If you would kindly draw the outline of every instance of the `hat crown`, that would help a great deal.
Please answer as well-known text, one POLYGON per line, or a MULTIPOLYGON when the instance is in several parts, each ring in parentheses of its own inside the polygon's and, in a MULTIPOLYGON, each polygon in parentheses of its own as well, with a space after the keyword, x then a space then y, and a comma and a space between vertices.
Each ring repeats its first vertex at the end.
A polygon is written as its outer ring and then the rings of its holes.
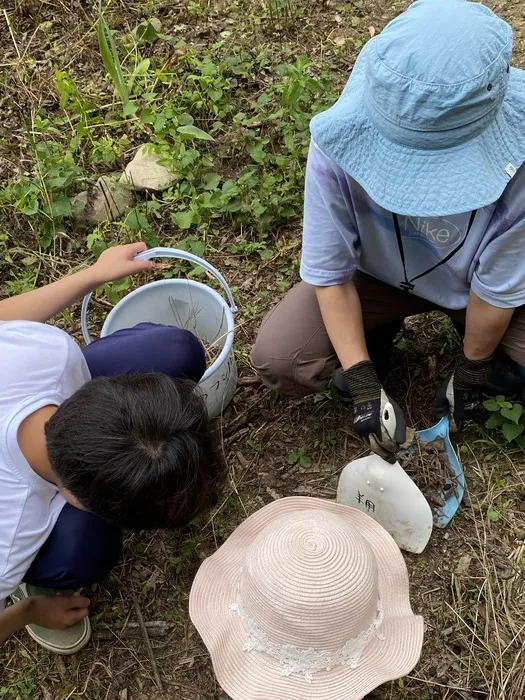
POLYGON ((365 99, 369 115, 381 133, 392 141, 415 147, 446 148, 470 139, 479 134, 496 115, 505 95, 508 81, 508 68, 512 51, 512 30, 508 24, 483 5, 465 0, 418 0, 387 26, 379 36, 372 40, 373 50, 367 52, 365 99))
POLYGON ((282 517, 265 528, 248 547, 242 571, 239 594, 245 614, 276 644, 289 645, 302 649, 334 651, 341 648, 349 639, 356 638, 373 624, 378 612, 378 573, 374 555, 368 543, 353 526, 335 514, 322 511, 301 511, 282 517))

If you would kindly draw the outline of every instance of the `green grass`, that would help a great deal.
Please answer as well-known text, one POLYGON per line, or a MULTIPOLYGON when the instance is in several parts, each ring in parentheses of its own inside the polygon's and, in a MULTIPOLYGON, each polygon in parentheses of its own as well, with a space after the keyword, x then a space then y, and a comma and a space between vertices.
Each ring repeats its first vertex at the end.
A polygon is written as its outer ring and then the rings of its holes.
MULTIPOLYGON (((86 247, 96 253, 121 236, 144 239, 150 246, 171 241, 201 255, 214 248, 216 239, 227 230, 231 238, 226 250, 236 255, 259 255, 263 260, 272 258, 272 237, 284 226, 294 225, 300 219, 305 162, 309 141, 308 124, 313 115, 333 101, 330 75, 326 67, 304 55, 298 55, 289 42, 279 44, 240 42, 231 30, 222 32, 217 41, 198 47, 171 34, 158 34, 147 22, 135 41, 128 32, 111 30, 111 3, 97 14, 96 28, 99 57, 93 66, 103 79, 103 90, 96 91, 83 85, 69 66, 53 69, 52 88, 59 110, 34 109, 31 124, 25 124, 26 138, 22 148, 30 166, 10 180, 0 191, 0 212, 9 224, 0 240, 0 245, 13 252, 15 232, 23 231, 27 247, 54 254, 64 238, 80 251, 86 247), (73 217, 79 208, 73 197, 103 173, 117 171, 127 162, 134 146, 148 142, 178 178, 172 188, 157 196, 143 197, 122 221, 89 232, 86 239, 74 232, 73 217)), ((289 13, 292 4, 272 1, 267 8, 270 17, 278 6, 289 13)), ((13 276, 13 260, 6 259, 2 270, 8 280, 13 276)), ((18 278, 25 262, 16 257, 18 278)), ((24 278, 23 287, 33 284, 24 278)))

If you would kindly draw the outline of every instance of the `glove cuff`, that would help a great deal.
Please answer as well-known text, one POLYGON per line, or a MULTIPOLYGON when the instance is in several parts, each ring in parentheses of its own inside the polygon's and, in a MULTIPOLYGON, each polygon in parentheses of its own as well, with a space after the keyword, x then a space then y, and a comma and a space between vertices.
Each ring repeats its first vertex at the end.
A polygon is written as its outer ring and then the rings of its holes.
POLYGON ((464 356, 459 361, 454 372, 454 389, 469 390, 484 385, 488 380, 492 371, 493 356, 485 360, 470 360, 464 356))
POLYGON ((358 403, 367 401, 380 400, 381 396, 381 384, 378 379, 372 360, 367 360, 358 363, 344 371, 343 374, 347 384, 350 396, 354 403, 358 403))

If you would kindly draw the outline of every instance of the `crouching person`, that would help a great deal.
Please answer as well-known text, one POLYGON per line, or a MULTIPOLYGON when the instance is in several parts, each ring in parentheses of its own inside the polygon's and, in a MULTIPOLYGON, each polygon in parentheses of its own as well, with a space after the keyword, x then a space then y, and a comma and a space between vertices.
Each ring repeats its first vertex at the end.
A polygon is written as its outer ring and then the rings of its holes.
POLYGON ((203 345, 187 330, 144 322, 96 341, 83 350, 65 332, 44 322, 100 285, 150 268, 152 263, 133 259, 145 247, 142 243, 108 249, 92 267, 24 295, 0 301, 0 602, 10 596, 13 604, 0 611, 0 644, 26 625, 30 635, 46 649, 67 655, 79 650, 90 640, 89 600, 78 592, 84 587, 104 578, 118 560, 122 549, 122 527, 137 529, 180 527, 215 502, 224 469, 213 438, 204 402, 194 389, 206 369, 203 345))

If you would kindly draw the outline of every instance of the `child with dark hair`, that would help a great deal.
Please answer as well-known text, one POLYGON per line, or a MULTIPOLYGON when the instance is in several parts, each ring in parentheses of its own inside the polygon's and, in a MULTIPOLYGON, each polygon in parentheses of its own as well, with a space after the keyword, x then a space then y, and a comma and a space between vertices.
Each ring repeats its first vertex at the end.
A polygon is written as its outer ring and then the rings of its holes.
POLYGON ((145 246, 139 243, 107 249, 93 266, 45 287, 0 302, 0 644, 25 625, 33 638, 47 649, 67 655, 81 649, 90 639, 89 600, 76 591, 103 578, 116 563, 122 548, 122 528, 175 528, 183 525, 215 502, 224 468, 214 441, 204 402, 194 387, 205 371, 204 347, 189 331, 175 327, 146 323, 111 334, 81 350, 65 332, 44 322, 102 284, 152 268, 153 263, 133 259, 145 246), (14 603, 4 611, 3 600, 10 595, 14 603))

